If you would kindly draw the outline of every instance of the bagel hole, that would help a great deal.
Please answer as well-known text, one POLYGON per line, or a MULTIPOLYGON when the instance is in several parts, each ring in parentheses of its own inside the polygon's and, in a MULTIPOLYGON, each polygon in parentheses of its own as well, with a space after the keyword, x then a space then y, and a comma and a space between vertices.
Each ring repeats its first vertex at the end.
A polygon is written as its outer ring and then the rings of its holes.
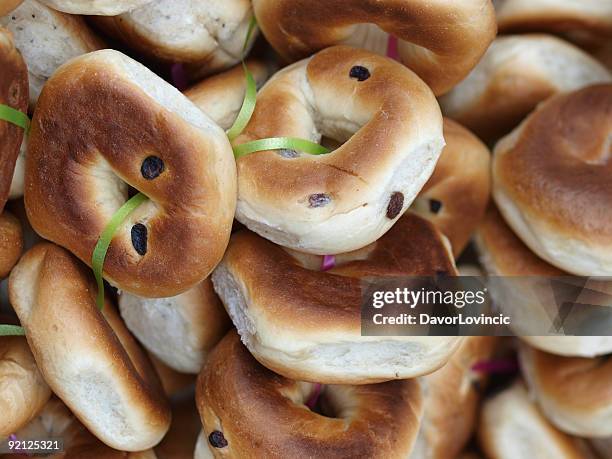
POLYGON ((333 400, 328 391, 328 386, 323 385, 320 390, 320 392, 312 404, 308 404, 313 400, 308 400, 304 401, 304 405, 312 412, 325 417, 329 418, 336 419, 341 417, 339 411, 333 402, 333 400))

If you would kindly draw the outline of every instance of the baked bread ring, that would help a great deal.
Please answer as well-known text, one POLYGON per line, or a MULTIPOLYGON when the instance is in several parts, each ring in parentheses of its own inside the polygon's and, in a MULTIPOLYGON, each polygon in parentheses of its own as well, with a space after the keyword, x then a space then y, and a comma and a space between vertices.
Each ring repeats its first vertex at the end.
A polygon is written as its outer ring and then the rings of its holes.
POLYGON ((515 130, 495 145, 493 162, 493 197, 507 222, 529 248, 546 261, 572 274, 588 276, 612 276, 612 180, 612 147, 610 141, 612 130, 612 83, 592 86, 567 94, 560 95, 545 102, 515 130))
POLYGON ((108 446, 124 451, 141 451, 152 447, 162 439, 170 424, 170 410, 155 374, 142 351, 128 332, 108 299, 104 307, 104 315, 97 309, 95 298, 96 291, 94 279, 89 270, 65 250, 50 243, 41 243, 26 253, 12 272, 9 281, 10 300, 25 330, 26 336, 40 370, 50 387, 78 417, 89 430, 108 446))
POLYGON ((129 184, 151 199, 138 207, 118 229, 107 253, 104 268, 107 280, 123 290, 145 297, 165 297, 179 294, 203 280, 220 260, 229 240, 236 199, 236 175, 234 158, 226 134, 183 95, 140 64, 116 51, 104 50, 74 59, 58 70, 46 85, 34 116, 28 147, 25 200, 29 220, 40 235, 67 248, 88 264, 99 236, 115 212, 127 200, 129 184), (100 122, 110 111, 113 115, 112 122, 100 122))
POLYGON ((608 69, 594 58, 579 48, 557 37, 541 34, 503 36, 495 39, 482 59, 465 79, 449 92, 439 99, 444 114, 460 122, 488 142, 496 140, 508 133, 515 127, 542 101, 557 93, 571 91, 596 83, 612 81, 612 77, 608 69))
MULTIPOLYGON (((236 119, 240 110, 245 97, 246 85, 245 75, 242 65, 237 65, 231 69, 208 78, 187 89, 184 93, 187 97, 224 130, 228 130, 236 119)), ((250 59, 246 61, 247 67, 254 79, 257 88, 261 87, 270 76, 270 68, 260 60, 250 59)))
POLYGON ((252 230, 275 243, 301 251, 320 255, 341 253, 361 248, 382 236, 407 209, 432 173, 443 146, 442 119, 437 101, 427 86, 411 71, 393 60, 361 50, 340 46, 324 50, 279 72, 270 79, 258 94, 254 116, 234 144, 272 137, 293 137, 318 141, 324 136, 344 143, 331 153, 318 156, 298 153, 293 150, 261 151, 239 158, 237 162, 239 190, 236 218, 252 230))
MULTIPOLYGON (((476 234, 475 241, 481 262, 490 276, 525 277, 565 277, 570 275, 545 262, 528 249, 507 225, 497 210, 492 206, 488 211, 476 234)), ((544 304, 542 298, 548 298, 530 289, 512 288, 511 284, 496 282, 488 286, 495 301, 508 311, 512 307, 514 317, 522 316, 524 323, 535 322, 553 326, 553 321, 544 304)), ((525 335, 520 338, 533 346, 544 351, 560 355, 591 357, 612 352, 612 336, 533 336, 525 335)), ((612 288, 612 284, 608 283, 608 289, 612 288)), ((599 283, 598 290, 603 286, 599 283)))
POLYGON ((196 400, 204 431, 209 440, 209 449, 213 457, 231 457, 236 459, 258 457, 274 458, 311 457, 338 458, 358 457, 379 458, 399 458, 408 456, 417 433, 422 409, 421 392, 417 380, 393 381, 376 385, 354 386, 326 386, 322 389, 321 403, 327 405, 323 415, 309 410, 305 405, 313 390, 313 384, 290 380, 276 374, 259 364, 241 343, 236 332, 230 332, 213 351, 210 358, 198 379, 196 391, 196 400))
POLYGON ((603 438, 612 436, 612 386, 610 382, 612 378, 612 355, 595 358, 562 357, 540 351, 527 346, 520 346, 520 356, 521 368, 529 388, 544 413, 551 422, 564 432, 583 437, 598 437, 603 438))
POLYGON ((427 83, 437 95, 444 93, 464 78, 480 59, 496 34, 495 12, 490 0, 465 0, 460 2, 415 0, 363 0, 357 1, 335 0, 253 0, 254 11, 263 34, 271 45, 286 59, 293 61, 303 58, 332 45, 343 44, 364 48, 383 55, 387 52, 388 33, 398 37, 399 60, 409 67, 427 83))
POLYGON ((0 16, 4 16, 12 11, 24 1, 22 0, 3 0, 1 4, 0 5, 0 16))
POLYGON ((0 419, 0 440, 15 432, 29 422, 44 406, 51 395, 51 390, 42 378, 25 338, 13 336, 0 337, 0 411, 2 415, 0 419))
POLYGON ((424 396, 424 412, 418 436, 409 459, 440 459, 455 458, 466 445, 472 435, 476 422, 481 394, 484 390, 487 375, 473 371, 474 364, 491 359, 499 338, 486 336, 467 336, 448 362, 440 369, 426 376, 420 378, 424 396))
POLYGON ((442 366, 451 356, 461 341, 461 337, 421 336, 361 336, 361 280, 366 277, 397 276, 428 276, 442 273, 457 275, 448 244, 432 224, 409 212, 382 238, 373 244, 360 250, 337 257, 335 268, 326 272, 319 271, 320 257, 288 252, 248 231, 240 231, 234 234, 224 258, 213 274, 213 284, 247 347, 262 364, 281 375, 298 380, 335 384, 362 384, 414 377, 432 372, 442 366))
MULTIPOLYGON (((230 67, 240 62, 243 56, 243 47, 253 13, 250 0, 155 0, 121 15, 110 17, 99 16, 93 19, 104 31, 144 55, 167 62, 179 62, 187 64, 186 69, 190 77, 202 77, 230 67)), ((256 34, 256 29, 248 44, 248 50, 254 41, 256 34)))
POLYGON ((18 260, 23 250, 24 240, 21 224, 18 219, 7 211, 0 214, 0 280, 8 276, 11 270, 18 260))
POLYGON ((590 452, 584 440, 572 437, 559 431, 549 423, 530 399, 522 382, 516 382, 509 388, 486 400, 482 409, 478 431, 479 444, 488 459, 529 459, 534 458, 595 459, 594 455, 590 452))
MULTIPOLYGON (((21 55, 15 47, 12 35, 8 30, 0 27, 0 65, 3 70, 0 74, 0 103, 27 114, 28 102, 28 77, 27 68, 21 55)), ((14 172, 16 162, 25 133, 23 128, 0 119, 0 212, 1 214, 8 198, 11 182, 14 172)))
POLYGON ((153 0, 38 0, 54 9, 76 15, 105 15, 114 16, 134 9, 151 2, 153 0))
POLYGON ((446 143, 434 172, 413 203, 412 210, 432 222, 450 241, 455 258, 462 252, 485 213, 489 200, 491 184, 490 161, 490 151, 480 140, 464 127, 448 118, 444 118, 443 130, 446 143))
MULTIPOLYGON (((43 456, 48 459, 75 459, 79 458, 100 459, 156 459, 156 455, 150 450, 129 453, 112 449, 105 445, 92 435, 78 420, 60 400, 52 398, 29 424, 22 429, 14 433, 16 438, 21 441, 28 440, 55 439, 59 438, 63 440, 64 451, 43 456)), ((24 455, 14 454, 0 455, 0 459, 18 459, 31 457, 31 454, 24 455)))
POLYGON ((175 297, 149 299, 140 297, 123 292, 119 298, 119 308, 126 325, 146 349, 172 368, 183 373, 199 373, 208 354, 213 347, 226 333, 231 323, 219 299, 213 289, 211 281, 207 278, 189 290, 175 297))
POLYGON ((59 12, 44 5, 36 0, 26 0, 9 15, 0 18, 0 24, 9 29, 14 35, 16 46, 22 54, 28 68, 30 107, 34 106, 45 83, 61 64, 77 56, 105 47, 104 43, 89 29, 83 18, 59 12))

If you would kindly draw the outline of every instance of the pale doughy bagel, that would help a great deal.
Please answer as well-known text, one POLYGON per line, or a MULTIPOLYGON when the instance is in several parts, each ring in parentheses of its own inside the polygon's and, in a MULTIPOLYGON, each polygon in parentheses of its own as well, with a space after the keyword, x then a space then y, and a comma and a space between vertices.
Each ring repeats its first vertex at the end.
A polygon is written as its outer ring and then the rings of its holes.
POLYGON ((39 371, 25 338, 21 337, 6 337, 0 337, 0 411, 2 415, 0 419, 0 441, 15 432, 29 422, 43 407, 51 395, 51 391, 49 387, 44 381, 39 371))
MULTIPOLYGON (((6 29, 0 27, 0 66, 2 70, 0 74, 0 103, 27 114, 28 102, 28 75, 27 68, 21 55, 17 50, 11 33, 6 29)), ((0 212, 1 214, 9 195, 11 182, 20 148, 25 135, 24 129, 6 121, 0 119, 0 212)))
POLYGON ((521 346, 519 355, 523 373, 530 389, 544 413, 552 423, 565 432, 582 437, 607 437, 612 436, 612 368, 612 355, 595 358, 564 357, 546 353, 527 346, 521 346))
POLYGON ((573 274, 588 276, 612 276, 612 179, 612 84, 601 84, 554 97, 543 104, 516 129, 495 146, 493 162, 493 196, 506 221, 530 249, 550 263, 573 274))
MULTIPOLYGON (((243 55, 243 47, 253 13, 250 0, 154 0, 138 8, 115 17, 95 17, 95 22, 109 34, 123 41, 130 47, 144 54, 164 61, 186 63, 188 73, 195 77, 207 75, 230 67, 240 62, 243 55)), ((255 30, 249 42, 247 50, 254 41, 257 31, 255 30)))
POLYGON ((23 55, 29 74, 29 90, 30 106, 35 105, 43 86, 60 65, 75 57, 104 47, 104 43, 90 30, 82 18, 53 10, 35 0, 26 0, 9 15, 0 18, 0 24, 8 28, 14 34, 16 46, 23 55))
POLYGON ((518 382, 487 400, 483 405, 478 431, 478 437, 480 445, 488 459, 595 459, 584 441, 574 438, 559 431, 549 423, 530 399, 522 382, 518 382))
POLYGON ((13 267, 17 262, 23 250, 24 242, 22 228, 19 220, 7 211, 0 214, 0 280, 7 277, 13 267))
POLYGON ((612 36, 612 3, 606 0, 582 0, 578 1, 568 0, 493 0, 495 6, 498 25, 500 32, 517 31, 537 31, 570 32, 578 31, 595 35, 612 36))
POLYGON ((446 143, 433 174, 423 188, 414 202, 412 210, 431 221, 449 239, 455 256, 462 252, 485 213, 489 200, 491 184, 490 163, 490 151, 477 137, 457 123, 445 117, 444 122, 444 136, 446 143))
MULTIPOLYGON (((196 84, 185 91, 185 95, 224 130, 229 129, 235 121, 244 100, 246 84, 245 75, 242 65, 238 65, 231 69, 208 78, 196 84)), ((270 76, 270 68, 262 62, 254 59, 250 59, 245 62, 255 81, 257 88, 261 87, 270 76)))
POLYGON ((458 1, 434 0, 361 0, 357 1, 337 0, 253 0, 253 7, 262 32, 273 47, 287 60, 297 60, 329 46, 343 44, 364 48, 382 54, 387 52, 388 33, 398 37, 399 58, 425 81, 436 94, 444 93, 465 77, 483 55, 496 33, 495 14, 490 0, 466 0, 458 1))
POLYGON ((204 436, 208 437, 209 451, 213 457, 250 458, 254 457, 287 458, 317 457, 328 458, 364 457, 371 458, 394 458, 407 457, 416 436, 422 411, 422 398, 417 380, 393 381, 376 385, 354 386, 323 386, 320 403, 325 406, 324 415, 311 411, 305 405, 313 390, 313 384, 290 380, 276 374, 259 364, 241 343, 237 334, 231 331, 216 347, 198 379, 196 399, 203 425, 204 436))
POLYGON ((542 101, 557 93, 571 91, 595 83, 612 81, 612 77, 608 69, 591 56, 575 46, 557 37, 541 34, 506 36, 498 37, 491 45, 482 59, 467 78, 439 100, 444 114, 460 122, 487 141, 493 141, 508 133, 530 112, 542 101))
MULTIPOLYGON (((512 231, 495 208, 491 207, 477 231, 475 239, 480 259, 488 274, 492 276, 508 276, 561 277, 568 276, 568 274, 550 265, 530 251, 512 231)), ((544 301, 548 300, 551 305, 556 304, 553 293, 537 290, 513 288, 512 284, 500 283, 489 284, 490 293, 498 303, 508 310, 513 309, 515 317, 524 317, 523 323, 539 321, 539 330, 549 326, 552 330, 553 322, 551 316, 547 311, 544 301)), ((536 348, 559 355, 592 357, 612 352, 612 337, 608 336, 521 336, 521 339, 526 341, 536 348)))
POLYGON ((330 153, 318 156, 298 153, 292 150, 261 151, 239 158, 237 162, 239 190, 236 218, 252 230, 275 243, 304 252, 319 254, 336 254, 361 248, 382 236, 407 209, 432 173, 444 143, 439 106, 429 88, 412 72, 395 61, 361 50, 340 46, 327 49, 280 71, 269 80, 259 93, 253 117, 236 144, 264 138, 285 136, 320 141, 323 135, 344 144, 330 153))
POLYGON ((168 366, 182 373, 199 373, 209 352, 226 333, 231 323, 219 299, 213 289, 211 281, 207 278, 186 292, 174 297, 151 299, 139 297, 123 292, 119 298, 119 308, 126 325, 146 348, 168 366))
POLYGON ((205 278, 221 258, 229 240, 236 199, 235 163, 229 142, 224 132, 182 94, 137 62, 114 50, 103 50, 74 59, 57 71, 46 85, 36 110, 28 145, 25 200, 29 220, 40 235, 67 248, 88 264, 97 240, 113 214, 127 200, 129 184, 151 198, 130 215, 117 231, 107 253, 104 269, 107 279, 122 290, 146 297, 173 296, 185 291, 205 278), (112 123, 105 119, 112 112, 112 123))
POLYGON ((415 446, 409 459, 444 459, 456 457, 469 441, 475 427, 480 397, 487 379, 484 373, 478 373, 473 370, 474 365, 491 358, 495 350, 496 341, 500 338, 483 336, 470 336, 465 338, 460 346, 447 363, 441 369, 421 378, 424 400, 424 414, 415 446))
POLYGON ((124 13, 151 2, 153 0, 39 0, 43 3, 57 10, 72 14, 113 16, 124 13))
POLYGON ((107 299, 104 309, 106 320, 97 308, 95 300, 96 286, 89 270, 65 250, 50 243, 41 243, 26 253, 12 272, 9 282, 10 300, 18 315, 39 368, 50 387, 78 417, 101 441, 114 448, 127 451, 141 451, 156 445, 168 430, 170 422, 170 411, 154 372, 143 353, 123 325, 111 303, 107 299))
POLYGON ((437 273, 456 274, 451 254, 441 235, 432 224, 409 212, 382 238, 370 246, 338 258, 336 268, 326 272, 319 272, 320 256, 313 271, 306 255, 294 255, 248 231, 235 232, 224 258, 213 274, 213 283, 246 345, 256 358, 267 367, 289 378, 314 382, 348 384, 362 384, 413 377, 433 372, 447 361, 461 342, 460 337, 420 336, 361 336, 361 279, 386 276, 429 276, 437 273))
MULTIPOLYGON (((101 442, 88 431, 60 400, 52 398, 29 424, 17 432, 12 432, 19 441, 31 440, 62 439, 65 451, 47 455, 46 459, 76 459, 80 458, 97 459, 159 459, 152 450, 131 453, 114 450, 105 445, 101 442)), ((0 455, 1 459, 19 459, 25 457, 31 457, 31 455, 8 454, 10 455, 0 455)))

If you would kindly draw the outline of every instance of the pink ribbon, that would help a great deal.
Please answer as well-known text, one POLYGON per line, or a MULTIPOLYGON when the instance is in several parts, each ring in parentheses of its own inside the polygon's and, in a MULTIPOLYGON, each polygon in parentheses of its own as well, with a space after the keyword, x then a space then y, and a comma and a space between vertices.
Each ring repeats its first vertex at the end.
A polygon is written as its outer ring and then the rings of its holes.
POLYGON ((305 404, 310 410, 313 410, 317 403, 321 394, 323 385, 319 383, 314 383, 313 388, 313 390, 305 404))
POLYGON ((327 271, 335 267, 336 263, 336 259, 335 255, 324 255, 323 258, 321 267, 321 271, 327 271))
POLYGON ((172 83, 175 87, 181 91, 184 91, 188 86, 188 82, 186 73, 184 67, 182 63, 176 63, 171 66, 170 72, 171 74, 172 83))
POLYGON ((473 365, 471 369, 476 372, 493 374, 494 373, 512 373, 517 372, 519 368, 518 361, 514 358, 510 358, 506 359, 502 359, 486 360, 478 362, 473 365))
POLYGON ((390 58, 399 61, 399 59, 398 38, 392 35, 389 35, 388 38, 386 55, 390 58))

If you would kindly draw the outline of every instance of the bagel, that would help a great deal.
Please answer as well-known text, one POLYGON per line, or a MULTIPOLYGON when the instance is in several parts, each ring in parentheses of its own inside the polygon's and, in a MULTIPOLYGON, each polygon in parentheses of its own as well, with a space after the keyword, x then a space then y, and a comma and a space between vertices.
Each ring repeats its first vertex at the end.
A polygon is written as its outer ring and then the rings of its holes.
POLYGON ((439 100, 444 114, 460 122, 487 141, 493 141, 510 132, 530 112, 542 101, 557 93, 570 91, 596 83, 612 81, 612 77, 608 69, 594 58, 575 46, 557 37, 541 34, 531 34, 514 36, 502 36, 493 41, 483 58, 467 77, 452 90, 439 100))
MULTIPOLYGON (((243 48, 253 13, 250 0, 225 0, 221 2, 217 0, 154 0, 136 9, 114 17, 95 17, 94 22, 107 33, 120 40, 133 49, 147 56, 166 62, 179 62, 187 64, 186 69, 190 77, 201 77, 228 68, 240 62, 243 56, 243 48)), ((247 49, 253 44, 255 32, 249 41, 247 49)))
POLYGON ((81 15, 100 15, 111 16, 118 15, 137 8, 151 2, 153 0, 63 0, 38 0, 50 7, 57 10, 72 14, 81 15))
POLYGON ((23 246, 24 242, 22 229, 19 220, 7 211, 3 211, 0 215, 0 279, 7 277, 13 267, 17 262, 23 250, 23 246))
POLYGON ((578 2, 554 0, 494 0, 498 25, 500 32, 521 31, 581 32, 595 35, 612 36, 612 2, 597 0, 582 0, 578 2))
POLYGON ((297 153, 293 150, 261 151, 242 157, 237 161, 239 190, 236 218, 250 229, 278 244, 301 251, 320 255, 341 253, 361 248, 382 236, 409 206, 431 175, 444 144, 439 106, 429 88, 409 70, 395 61, 365 51, 342 46, 329 48, 274 75, 259 92, 253 117, 241 135, 235 140, 236 145, 257 139, 286 136, 318 141, 324 136, 345 143, 331 153, 319 156, 297 153))
POLYGON ((475 426, 480 398, 487 375, 473 371, 474 364, 491 359, 498 337, 470 336, 465 338, 450 360, 441 369, 421 378, 424 401, 424 413, 415 446, 409 459, 440 459, 455 458, 467 444, 473 432, 475 426))
POLYGON ((329 405, 323 415, 312 411, 305 405, 313 390, 312 384, 289 380, 272 372, 258 363, 241 343, 236 332, 230 332, 213 351, 209 360, 198 378, 196 400, 203 426, 204 435, 208 437, 210 454, 214 457, 250 458, 255 457, 283 458, 296 457, 321 457, 330 458, 353 457, 383 458, 408 456, 417 433, 422 409, 422 398, 417 380, 392 381, 376 385, 354 386, 324 386, 321 395, 321 403, 329 405))
POLYGON ((496 34, 495 13, 490 0, 466 0, 458 2, 415 0, 361 0, 357 1, 335 0, 253 0, 254 11, 263 34, 271 45, 286 59, 292 61, 306 57, 317 51, 336 44, 345 44, 367 49, 384 55, 387 50, 388 34, 398 37, 399 60, 409 67, 425 81, 437 95, 444 93, 464 78, 479 60, 496 34))
POLYGON ((118 229, 107 253, 104 267, 107 280, 122 290, 144 297, 164 297, 178 295, 203 280, 220 260, 229 240, 236 199, 235 163, 230 145, 225 133, 183 95, 140 64, 116 51, 104 50, 74 59, 57 71, 45 87, 33 119, 26 162, 25 202, 29 219, 34 229, 43 237, 67 248, 88 265, 100 234, 128 196, 128 184, 151 198, 133 212, 118 229), (110 110, 113 114, 113 123, 100 122, 110 110))
POLYGON ((338 257, 336 267, 326 272, 317 271, 320 264, 320 257, 290 253, 248 231, 240 231, 234 234, 224 258, 213 274, 213 284, 243 340, 256 359, 275 372, 292 379, 330 384, 365 384, 412 377, 432 372, 447 361, 461 342, 461 337, 419 336, 361 336, 361 279, 386 276, 426 276, 438 273, 456 274, 450 249, 441 234, 426 220, 408 213, 379 241, 361 250, 338 257))
POLYGON ((3 0, 1 4, 0 5, 0 16, 4 16, 12 11, 24 1, 22 0, 3 0))
POLYGON ((481 447, 488 459, 530 459, 535 457, 543 459, 595 459, 583 441, 560 432, 552 426, 529 399, 528 394, 522 382, 516 382, 510 387, 490 398, 483 405, 478 431, 478 439, 481 447))
MULTIPOLYGON (((187 97, 224 130, 228 130, 236 119, 244 100, 246 84, 245 75, 242 65, 238 65, 229 70, 208 78, 187 89, 184 93, 187 97)), ((270 69, 262 61, 250 59, 246 61, 247 67, 254 79, 257 88, 261 87, 270 76, 270 69)))
POLYGON ((44 406, 51 395, 51 390, 44 381, 37 367, 34 358, 24 337, 5 336, 0 338, 0 411, 3 415, 0 419, 0 441, 15 432, 29 422, 44 406))
MULTIPOLYGON (((12 35, 8 30, 0 27, 0 65, 3 69, 0 75, 0 103, 22 112, 26 114, 28 106, 28 75, 26 66, 22 57, 15 47, 12 35)), ((23 128, 4 120, 0 120, 0 212, 1 214, 9 195, 11 182, 20 148, 25 135, 23 128)))
MULTIPOLYGON (((86 458, 97 459, 156 459, 156 454, 151 450, 129 453, 114 450, 103 444, 96 438, 83 426, 60 400, 52 398, 31 422, 22 429, 14 434, 18 441, 31 440, 62 439, 64 451, 44 456, 48 459, 86 458)), ((0 459, 17 459, 31 456, 31 454, 23 455, 13 453, 5 455, 0 455, 0 459)))
POLYGON ((202 425, 195 403, 193 390, 188 395, 180 398, 172 403, 172 409, 173 419, 171 428, 160 444, 156 446, 155 451, 158 459, 185 459, 194 457, 194 450, 202 425))
MULTIPOLYGON (((560 278, 570 275, 545 262, 530 251, 512 231, 495 208, 491 206, 477 231, 475 239, 477 250, 482 264, 490 276, 560 278)), ((513 317, 522 317, 521 322, 527 324, 533 322, 539 323, 538 330, 549 325, 552 329, 553 321, 542 298, 549 298, 551 304, 555 304, 554 298, 550 294, 526 288, 513 288, 514 284, 498 282, 488 285, 490 293, 498 304, 508 311, 513 310, 513 317)), ((526 334, 520 338, 538 349, 559 355, 591 357, 612 352, 612 336, 532 336, 526 334)))
POLYGON ((62 248, 49 243, 41 243, 26 253, 12 272, 9 281, 10 300, 24 328, 28 342, 45 381, 89 430, 108 446, 124 451, 141 451, 152 447, 162 439, 170 424, 170 411, 157 379, 145 356, 125 328, 108 298, 104 307, 104 315, 96 308, 95 293, 95 282, 88 269, 62 248))
POLYGON ((104 47, 104 43, 89 29, 82 18, 56 11, 35 0, 26 0, 9 15, 0 18, 0 24, 9 29, 14 35, 16 46, 22 54, 27 65, 29 82, 29 98, 31 108, 35 105, 43 86, 60 65, 72 58, 104 47))
POLYGON ((529 248, 546 261, 572 274, 588 276, 612 276, 612 180, 612 156, 610 152, 610 134, 612 130, 612 83, 587 87, 571 93, 557 96, 544 103, 510 134, 499 141, 494 150, 493 167, 493 197, 506 221, 529 248))
POLYGON ((609 355, 597 358, 588 358, 564 357, 546 353, 526 346, 521 346, 519 355, 523 374, 540 407, 549 420, 562 431, 578 436, 603 438, 612 436, 612 387, 610 383, 612 376, 612 360, 609 355))
POLYGON ((449 240, 456 258, 462 252, 485 213, 489 199, 491 178, 490 173, 490 153, 487 147, 469 131, 450 119, 444 118, 443 130, 446 143, 434 172, 413 203, 412 210, 432 222, 449 240))
POLYGON ((225 334, 231 323, 219 299, 213 289, 211 282, 208 278, 186 292, 174 297, 153 299, 143 298, 126 293, 122 293, 119 298, 119 308, 126 325, 145 347, 165 364, 177 371, 185 373, 199 373, 208 353, 225 334))

